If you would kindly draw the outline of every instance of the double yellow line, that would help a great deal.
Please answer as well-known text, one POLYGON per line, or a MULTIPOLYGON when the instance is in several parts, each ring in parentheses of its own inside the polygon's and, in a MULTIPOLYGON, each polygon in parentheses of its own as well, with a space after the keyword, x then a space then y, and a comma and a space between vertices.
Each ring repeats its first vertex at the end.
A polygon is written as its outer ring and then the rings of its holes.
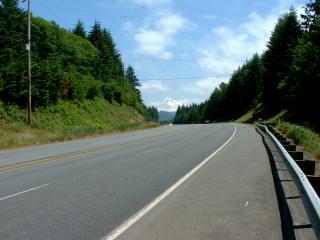
POLYGON ((62 160, 68 158, 91 153, 103 150, 116 148, 125 145, 132 143, 144 142, 149 141, 153 141, 161 138, 164 137, 172 136, 178 133, 182 132, 186 132, 193 128, 194 127, 185 129, 186 128, 163 134, 157 136, 153 136, 144 138, 140 138, 132 139, 122 142, 113 144, 91 148, 77 151, 64 154, 57 155, 45 158, 33 160, 18 164, 1 167, 0 168, 0 174, 2 173, 6 173, 21 169, 28 168, 34 166, 36 166, 55 161, 62 160))

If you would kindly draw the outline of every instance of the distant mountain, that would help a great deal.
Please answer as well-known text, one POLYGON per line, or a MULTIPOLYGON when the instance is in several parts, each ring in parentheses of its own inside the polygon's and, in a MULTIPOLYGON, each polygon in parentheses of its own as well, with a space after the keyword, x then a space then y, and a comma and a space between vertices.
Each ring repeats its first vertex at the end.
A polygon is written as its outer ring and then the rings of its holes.
POLYGON ((160 111, 159 112, 159 122, 172 122, 173 118, 174 119, 176 112, 160 111))

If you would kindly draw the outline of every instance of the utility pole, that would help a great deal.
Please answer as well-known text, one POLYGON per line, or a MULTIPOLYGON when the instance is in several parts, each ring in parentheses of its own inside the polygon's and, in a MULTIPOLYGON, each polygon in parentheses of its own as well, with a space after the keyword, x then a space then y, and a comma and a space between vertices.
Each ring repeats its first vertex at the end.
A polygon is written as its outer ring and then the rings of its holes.
POLYGON ((32 126, 32 107, 31 96, 32 92, 31 79, 31 0, 28 0, 28 42, 27 46, 28 54, 28 122, 29 126, 32 126))

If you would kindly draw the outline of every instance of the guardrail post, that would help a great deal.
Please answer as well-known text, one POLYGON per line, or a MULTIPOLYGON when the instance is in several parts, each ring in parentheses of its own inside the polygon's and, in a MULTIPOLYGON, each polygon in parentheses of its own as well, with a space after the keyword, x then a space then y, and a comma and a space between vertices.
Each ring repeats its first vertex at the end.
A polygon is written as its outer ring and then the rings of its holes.
POLYGON ((297 164, 306 175, 314 175, 315 173, 315 161, 309 160, 297 160, 295 161, 297 164))
POLYGON ((293 159, 296 160, 303 160, 303 152, 299 151, 288 151, 288 152, 293 159))
POLYGON ((312 176, 308 176, 308 179, 311 184, 318 195, 319 197, 320 195, 320 177, 312 176))
POLYGON ((284 140, 279 142, 283 145, 290 145, 291 143, 291 142, 287 140, 284 140))
POLYGON ((290 145, 283 145, 284 148, 288 151, 296 151, 296 145, 292 144, 288 144, 290 145))

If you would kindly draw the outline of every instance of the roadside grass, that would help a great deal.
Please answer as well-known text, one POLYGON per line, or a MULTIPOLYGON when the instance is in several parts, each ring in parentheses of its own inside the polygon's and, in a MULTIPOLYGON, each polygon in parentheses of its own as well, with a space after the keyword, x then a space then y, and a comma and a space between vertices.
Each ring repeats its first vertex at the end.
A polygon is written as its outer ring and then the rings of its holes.
POLYGON ((236 120, 235 121, 235 122, 240 123, 249 123, 251 122, 253 117, 254 109, 251 109, 239 118, 236 120))
MULTIPOLYGON (((294 140, 296 144, 302 146, 306 152, 312 155, 320 162, 320 135, 315 132, 311 129, 304 126, 299 125, 290 123, 282 120, 287 118, 288 110, 282 110, 277 114, 268 119, 267 122, 276 124, 275 127, 290 138, 294 140)), ((238 119, 235 121, 242 123, 251 123, 256 121, 255 115, 261 111, 261 105, 257 105, 256 107, 250 110, 238 119)))
POLYGON ((261 112, 262 105, 263 104, 259 103, 254 108, 250 109, 243 115, 237 119, 236 118, 235 122, 240 123, 253 123, 257 121, 257 117, 259 113, 260 112, 261 112))
POLYGON ((294 140, 296 144, 300 145, 308 152, 312 155, 319 161, 320 159, 320 135, 316 133, 310 129, 299 125, 286 122, 281 122, 276 125, 277 130, 278 129, 290 138, 294 140))
POLYGON ((146 122, 143 116, 133 108, 126 105, 122 105, 115 103, 110 103, 105 100, 97 97, 95 100, 77 101, 73 102, 61 101, 56 105, 36 109, 33 113, 33 127, 31 128, 26 124, 27 111, 14 106, 6 106, 0 102, 0 149, 11 148, 21 146, 67 140, 90 136, 113 133, 158 126, 154 123, 146 122))

